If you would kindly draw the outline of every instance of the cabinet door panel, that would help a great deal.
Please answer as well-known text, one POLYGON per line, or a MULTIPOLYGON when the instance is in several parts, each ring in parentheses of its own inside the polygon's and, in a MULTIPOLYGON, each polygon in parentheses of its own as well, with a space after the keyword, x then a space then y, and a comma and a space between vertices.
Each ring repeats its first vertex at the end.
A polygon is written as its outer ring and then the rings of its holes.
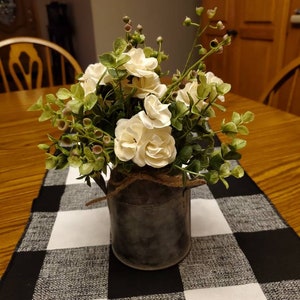
MULTIPOLYGON (((265 85, 282 66, 283 62, 284 48, 286 29, 288 17, 289 2, 280 0, 241 0, 237 1, 231 0, 215 0, 214 3, 218 8, 218 13, 216 19, 221 15, 227 30, 235 30, 238 34, 232 37, 232 44, 224 49, 223 55, 219 56, 211 56, 207 61, 207 67, 224 80, 232 84, 232 91, 241 95, 257 99, 262 92, 265 85), (225 8, 225 12, 220 11, 225 8)), ((217 35, 210 31, 202 37, 203 44, 206 44, 217 35)), ((210 6, 211 0, 205 0, 202 2, 204 7, 210 6)), ((226 31, 219 33, 219 35, 226 33, 226 31)))

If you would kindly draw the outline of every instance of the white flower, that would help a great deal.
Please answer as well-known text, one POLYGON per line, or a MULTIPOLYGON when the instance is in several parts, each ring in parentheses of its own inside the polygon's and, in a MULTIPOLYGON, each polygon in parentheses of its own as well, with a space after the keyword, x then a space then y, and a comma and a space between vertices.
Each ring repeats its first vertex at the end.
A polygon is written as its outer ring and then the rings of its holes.
POLYGON ((122 161, 127 161, 131 160, 140 167, 147 165, 156 168, 161 168, 171 163, 175 160, 176 154, 175 140, 171 134, 171 127, 158 128, 150 129, 145 127, 138 115, 134 115, 131 119, 122 119, 118 121, 115 132, 114 151, 117 157, 122 161))
POLYGON ((188 82, 183 89, 178 90, 177 94, 176 101, 180 101, 186 104, 187 107, 189 107, 191 102, 190 98, 191 98, 198 109, 201 110, 206 104, 203 100, 199 100, 198 98, 197 87, 198 89, 198 84, 196 80, 193 81, 189 82, 188 82))
POLYGON ((96 85, 100 79, 102 80, 98 83, 101 85, 105 85, 112 80, 111 76, 107 73, 107 70, 105 66, 104 66, 100 63, 96 63, 94 64, 90 64, 86 69, 84 73, 79 79, 80 83, 84 90, 86 96, 90 93, 94 93, 96 89, 96 85))
POLYGON ((223 80, 216 76, 215 76, 213 72, 208 72, 205 74, 207 81, 207 83, 210 84, 216 84, 218 85, 223 83, 223 80))
POLYGON ((140 48, 131 48, 126 54, 130 56, 130 60, 124 64, 125 69, 129 72, 128 73, 134 76, 139 77, 143 77, 152 76, 154 69, 157 67, 158 63, 157 59, 152 57, 148 58, 146 58, 144 53, 142 49, 140 48))
POLYGON ((171 124, 171 113, 168 108, 169 104, 162 104, 159 99, 154 95, 148 95, 144 100, 144 105, 146 112, 144 111, 139 112, 138 114, 145 126, 150 129, 153 128, 160 128, 168 126, 171 124))
POLYGON ((136 115, 129 119, 120 119, 117 123, 116 129, 115 130, 114 151, 117 157, 122 161, 128 161, 134 158, 136 154, 138 143, 142 137, 143 133, 144 126, 139 117, 136 115))
MULTIPOLYGON (((215 76, 213 72, 208 72, 204 75, 206 76, 207 84, 214 85, 218 85, 223 84, 223 80, 216 76, 215 76)), ((223 102, 225 101, 225 97, 221 95, 220 96, 219 94, 218 99, 223 102)))
POLYGON ((134 77, 132 81, 132 84, 128 84, 128 87, 137 89, 134 95, 136 97, 140 99, 144 99, 150 93, 155 95, 159 97, 162 97, 167 90, 167 86, 165 84, 161 84, 159 76, 154 72, 152 72, 152 74, 146 77, 134 77))
POLYGON ((171 163, 175 160, 177 152, 175 146, 175 141, 171 133, 171 128, 169 125, 168 127, 152 129, 145 129, 143 136, 139 143, 136 155, 133 160, 138 166, 142 167, 146 165, 150 166, 154 168, 161 168, 171 163))

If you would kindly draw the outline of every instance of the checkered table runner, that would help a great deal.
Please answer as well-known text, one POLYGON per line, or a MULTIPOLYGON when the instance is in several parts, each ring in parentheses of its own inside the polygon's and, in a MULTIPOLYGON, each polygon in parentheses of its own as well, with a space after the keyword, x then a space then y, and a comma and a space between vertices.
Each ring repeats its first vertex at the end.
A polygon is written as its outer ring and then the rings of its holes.
POLYGON ((156 300, 220 300, 295 300, 300 299, 300 241, 298 236, 281 218, 262 192, 246 173, 243 179, 231 179, 229 191, 220 184, 210 186, 205 185, 192 189, 192 247, 188 256, 179 264, 167 269, 158 271, 143 271, 131 269, 118 261, 112 253, 110 245, 110 225, 108 208, 105 201, 88 207, 84 203, 99 196, 101 190, 94 183, 91 188, 83 182, 76 179, 77 174, 73 168, 62 171, 48 171, 38 197, 33 203, 32 212, 26 230, 0 283, 0 299, 6 300, 49 299, 91 300, 118 299, 156 300))

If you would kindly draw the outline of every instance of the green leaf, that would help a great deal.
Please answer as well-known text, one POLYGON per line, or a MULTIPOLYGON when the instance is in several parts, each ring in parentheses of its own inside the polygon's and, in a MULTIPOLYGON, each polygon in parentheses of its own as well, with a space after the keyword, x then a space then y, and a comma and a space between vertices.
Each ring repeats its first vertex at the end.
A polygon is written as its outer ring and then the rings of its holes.
POLYGON ((46 166, 46 170, 47 168, 48 170, 56 168, 58 161, 57 157, 48 153, 46 153, 46 158, 45 162, 46 166))
POLYGON ((219 170, 221 166, 224 162, 224 158, 222 157, 220 152, 218 152, 212 156, 210 160, 210 166, 215 170, 219 170))
POLYGON ((38 120, 41 122, 48 120, 52 118, 53 114, 52 112, 48 110, 44 110, 42 114, 41 115, 38 120))
POLYGON ((36 102, 37 103, 35 103, 28 108, 28 111, 37 111, 42 109, 43 105, 43 99, 41 95, 36 102))
POLYGON ((114 43, 113 46, 114 51, 117 56, 118 56, 125 51, 127 47, 127 43, 125 39, 121 38, 117 38, 114 43))
POLYGON ((114 68, 116 65, 116 57, 111 53, 105 53, 99 57, 100 62, 106 67, 110 68, 114 68))
POLYGON ((81 101, 77 99, 73 99, 68 102, 69 106, 69 107, 73 113, 78 114, 80 110, 80 109, 83 105, 84 103, 81 101))
POLYGON ((108 68, 108 73, 116 80, 120 80, 126 77, 127 76, 127 72, 126 70, 122 70, 113 68, 108 68))
POLYGON ((64 88, 61 88, 57 91, 56 96, 60 99, 65 100, 70 98, 72 95, 72 94, 68 89, 64 88))
POLYGON ((230 151, 224 155, 223 156, 224 159, 227 160, 237 160, 241 159, 242 155, 239 153, 235 151, 230 151))
POLYGON ((233 112, 232 115, 232 122, 234 122, 237 126, 241 121, 241 117, 239 113, 235 112, 233 112))
POLYGON ((79 168, 80 174, 82 175, 86 175, 90 174, 93 170, 93 164, 91 163, 86 163, 82 164, 79 168))
POLYGON ((228 134, 226 135, 230 135, 234 134, 233 135, 238 133, 238 130, 236 124, 233 122, 229 122, 224 124, 223 124, 221 128, 223 133, 228 134))
POLYGON ((225 162, 225 163, 221 165, 219 172, 220 177, 225 178, 229 176, 230 176, 231 172, 230 171, 230 164, 229 162, 225 162))
POLYGON ((231 89, 231 85, 227 83, 223 83, 218 85, 217 86, 217 91, 220 95, 224 95, 230 91, 231 89))
POLYGON ((242 114, 242 117, 241 117, 244 123, 248 123, 253 121, 255 117, 253 113, 249 111, 245 112, 247 113, 242 114))
POLYGON ((85 94, 83 89, 80 83, 79 83, 72 85, 70 91, 71 89, 71 92, 73 96, 74 97, 78 99, 83 99, 85 94))
POLYGON ((46 101, 49 103, 56 103, 57 101, 57 99, 54 94, 47 94, 46 97, 46 101))
POLYGON ((219 109, 220 111, 225 112, 226 110, 227 109, 223 106, 214 102, 213 104, 212 102, 212 106, 213 106, 219 109))
POLYGON ((201 169, 201 164, 199 160, 193 160, 186 168, 186 170, 188 170, 195 173, 199 173, 201 169))
POLYGON ((189 145, 184 146, 179 152, 178 157, 178 159, 179 159, 181 163, 187 163, 190 159, 192 155, 193 151, 193 146, 189 145))
POLYGON ((68 161, 69 165, 75 168, 79 168, 82 164, 81 158, 77 156, 73 155, 68 157, 68 161))
POLYGON ((97 102, 97 96, 93 93, 91 93, 87 95, 84 100, 84 106, 85 110, 91 110, 97 102))
POLYGON ((244 148, 246 146, 247 142, 247 141, 242 139, 236 138, 234 138, 231 143, 230 145, 235 149, 233 150, 238 150, 244 148))
POLYGON ((123 65, 129 61, 131 59, 129 55, 124 55, 119 59, 117 59, 116 64, 116 68, 117 68, 123 65))
POLYGON ((46 144, 39 144, 38 147, 40 150, 45 150, 45 151, 49 150, 50 146, 46 144))
POLYGON ((247 127, 243 125, 239 125, 237 128, 238 132, 239 133, 243 135, 248 135, 249 133, 249 131, 247 127))
POLYGON ((242 178, 244 175, 244 169, 239 165, 238 165, 231 170, 231 174, 236 178, 242 178))
POLYGON ((219 180, 219 175, 217 171, 213 170, 209 171, 209 172, 205 174, 205 178, 208 182, 212 184, 216 184, 219 180))

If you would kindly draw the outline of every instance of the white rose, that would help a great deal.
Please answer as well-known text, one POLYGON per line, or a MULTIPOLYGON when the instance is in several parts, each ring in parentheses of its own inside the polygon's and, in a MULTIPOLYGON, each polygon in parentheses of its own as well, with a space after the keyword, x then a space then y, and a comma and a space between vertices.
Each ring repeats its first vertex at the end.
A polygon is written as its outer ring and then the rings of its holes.
POLYGON ((165 84, 161 84, 159 76, 154 72, 152 72, 152 75, 145 77, 135 77, 132 79, 132 83, 127 85, 127 88, 131 88, 129 89, 135 88, 136 90, 134 96, 140 99, 144 99, 148 94, 153 94, 159 97, 162 97, 167 90, 167 86, 165 84))
POLYGON ((145 126, 150 129, 153 128, 160 128, 168 126, 171 124, 171 113, 168 108, 169 104, 162 104, 159 99, 154 95, 148 95, 144 100, 144 105, 146 112, 144 111, 139 112, 138 114, 145 126))
POLYGON ((180 101, 184 103, 188 106, 190 106, 190 97, 192 98, 195 103, 197 100, 197 91, 198 85, 197 81, 193 81, 185 84, 185 87, 182 89, 178 90, 177 94, 176 101, 180 101))
POLYGON ((176 153, 175 141, 171 133, 171 127, 158 128, 152 129, 146 128, 137 114, 130 119, 122 119, 118 121, 115 133, 116 137, 114 143, 114 150, 117 157, 122 161, 127 161, 131 160, 140 167, 147 165, 156 168, 161 168, 173 162, 176 157, 176 153))
POLYGON ((166 127, 162 128, 150 129, 145 129, 143 136, 138 145, 138 148, 135 156, 132 161, 141 167, 146 165, 150 166, 154 168, 161 168, 171 163, 175 160, 176 156, 175 140, 171 134, 171 127, 166 127))
POLYGON ((144 53, 142 49, 140 48, 131 48, 126 54, 130 56, 130 60, 124 64, 125 69, 129 72, 128 73, 132 75, 137 77, 150 76, 152 75, 155 68, 157 67, 158 63, 156 58, 146 58, 144 53))
POLYGON ((137 114, 130 119, 120 119, 117 123, 116 129, 115 130, 114 151, 117 157, 122 161, 128 161, 134 158, 136 154, 138 144, 143 134, 144 126, 137 114))
POLYGON ((205 74, 207 81, 208 84, 212 84, 214 83, 218 85, 223 83, 223 80, 216 76, 215 76, 213 72, 208 72, 205 74))
POLYGON ((187 107, 191 106, 190 105, 190 97, 191 97, 194 103, 199 110, 201 110, 206 103, 202 100, 200 100, 199 101, 197 92, 198 84, 198 83, 195 79, 194 81, 188 82, 183 89, 178 90, 177 94, 176 101, 180 101, 186 104, 187 107))
POLYGON ((86 69, 84 73, 79 79, 84 90, 86 96, 90 93, 94 93, 96 89, 96 86, 99 80, 101 79, 100 83, 98 84, 103 85, 104 85, 111 81, 112 80, 111 76, 107 73, 107 70, 105 66, 104 66, 100 63, 96 63, 94 64, 90 64, 86 69))
MULTIPOLYGON (((206 76, 207 84, 215 85, 219 85, 223 83, 223 80, 216 76, 215 76, 213 72, 208 72, 204 75, 206 76)), ((218 99, 223 102, 225 101, 225 97, 221 95, 220 96, 219 94, 218 99)))

